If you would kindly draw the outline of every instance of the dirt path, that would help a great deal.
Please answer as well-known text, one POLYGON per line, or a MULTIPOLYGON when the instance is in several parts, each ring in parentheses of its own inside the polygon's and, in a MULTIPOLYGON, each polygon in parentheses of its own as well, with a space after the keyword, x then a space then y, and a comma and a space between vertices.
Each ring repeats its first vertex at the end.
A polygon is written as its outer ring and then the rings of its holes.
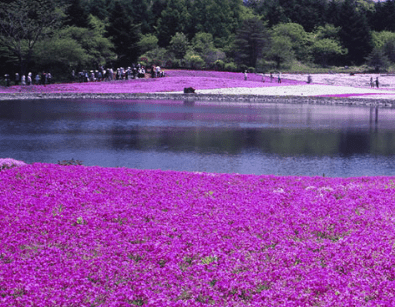
MULTIPOLYGON (((313 83, 319 83, 324 84, 341 86, 360 87, 370 87, 370 79, 372 76, 375 81, 377 76, 379 79, 379 84, 380 88, 395 89, 395 75, 365 74, 358 74, 354 75, 346 74, 311 74, 313 83)), ((288 79, 302 81, 307 81, 308 74, 286 74, 282 74, 284 79, 288 79)))

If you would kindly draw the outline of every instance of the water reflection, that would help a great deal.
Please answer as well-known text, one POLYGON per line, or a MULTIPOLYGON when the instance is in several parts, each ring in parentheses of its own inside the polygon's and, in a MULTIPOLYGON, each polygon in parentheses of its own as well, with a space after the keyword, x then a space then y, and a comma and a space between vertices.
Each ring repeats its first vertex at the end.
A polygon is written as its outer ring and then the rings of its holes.
POLYGON ((395 152, 395 110, 364 107, 269 103, 261 104, 256 103, 246 104, 182 101, 52 100, 2 102, 2 110, 0 114, 0 156, 18 159, 28 162, 46 162, 55 163, 59 160, 75 158, 83 161, 85 165, 122 166, 137 168, 153 168, 195 171, 296 175, 358 176, 367 175, 395 175, 395 164, 392 159, 395 152))

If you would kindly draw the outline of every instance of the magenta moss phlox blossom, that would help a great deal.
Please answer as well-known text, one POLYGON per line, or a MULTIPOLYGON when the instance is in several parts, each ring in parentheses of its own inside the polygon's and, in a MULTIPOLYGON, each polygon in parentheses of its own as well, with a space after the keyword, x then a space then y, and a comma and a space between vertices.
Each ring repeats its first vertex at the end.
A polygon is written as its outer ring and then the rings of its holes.
POLYGON ((10 158, 0 158, 0 169, 9 168, 20 166, 22 166, 26 165, 26 163, 22 161, 17 160, 10 158))
POLYGON ((167 73, 167 77, 161 78, 155 78, 106 82, 67 83, 60 84, 21 86, 12 86, 8 88, 0 88, 0 93, 146 93, 165 92, 182 91, 187 87, 192 87, 198 90, 203 89, 246 87, 253 88, 257 87, 278 86, 304 84, 305 82, 284 79, 282 83, 270 82, 270 78, 266 75, 265 82, 262 82, 262 75, 249 74, 248 81, 244 81, 244 75, 240 73, 209 71, 179 70, 172 70, 167 73))
POLYGON ((390 306, 394 297, 395 189, 394 178, 386 177, 354 178, 288 177, 195 173, 168 171, 55 165, 36 163, 0 172, 0 306, 198 306, 209 304, 216 306, 390 306))

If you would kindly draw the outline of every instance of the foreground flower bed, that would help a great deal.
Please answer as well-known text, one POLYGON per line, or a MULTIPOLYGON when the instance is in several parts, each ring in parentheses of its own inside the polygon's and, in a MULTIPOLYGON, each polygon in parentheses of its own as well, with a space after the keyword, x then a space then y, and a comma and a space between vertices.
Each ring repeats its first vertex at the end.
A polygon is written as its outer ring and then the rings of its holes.
POLYGON ((0 93, 146 93, 165 92, 182 91, 186 87, 193 87, 196 89, 234 88, 235 87, 260 87, 288 85, 305 84, 305 82, 290 80, 284 80, 280 85, 276 81, 276 77, 272 83, 267 75, 263 83, 261 75, 249 74, 248 81, 244 81, 244 75, 240 73, 209 71, 178 70, 167 71, 167 77, 162 78, 129 80, 105 82, 69 83, 44 85, 20 86, 12 86, 8 88, 0 87, 0 93))
POLYGON ((391 306, 394 300, 395 260, 394 255, 395 231, 395 178, 385 177, 354 178, 288 177, 198 173, 59 165, 36 163, 0 171, 0 306, 204 306, 391 306))

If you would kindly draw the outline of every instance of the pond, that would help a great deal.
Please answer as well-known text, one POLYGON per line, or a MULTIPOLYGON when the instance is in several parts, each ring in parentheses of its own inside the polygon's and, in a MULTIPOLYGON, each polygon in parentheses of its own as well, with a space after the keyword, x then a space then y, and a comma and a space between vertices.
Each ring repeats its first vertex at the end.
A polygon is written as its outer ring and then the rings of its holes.
POLYGON ((60 160, 81 160, 84 165, 97 165, 105 167, 117 167, 226 173, 325 176, 337 177, 395 175, 395 109, 350 106, 271 103, 228 103, 138 100, 19 100, 1 102, 2 108, 0 115, 0 158, 9 157, 29 163, 36 162, 56 163, 60 160))

